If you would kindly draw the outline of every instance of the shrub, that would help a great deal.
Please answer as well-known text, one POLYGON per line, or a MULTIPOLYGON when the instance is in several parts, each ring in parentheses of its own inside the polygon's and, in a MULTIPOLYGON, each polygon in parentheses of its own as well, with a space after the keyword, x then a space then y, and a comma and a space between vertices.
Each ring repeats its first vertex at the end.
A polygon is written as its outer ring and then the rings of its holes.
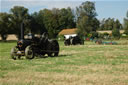
POLYGON ((105 36, 108 36, 110 34, 106 32, 102 34, 105 36))
POLYGON ((120 33, 119 29, 113 29, 112 32, 113 37, 117 39, 120 39, 120 33))
POLYGON ((128 35, 124 34, 121 34, 121 38, 128 38, 128 35))
POLYGON ((65 39, 64 36, 65 35, 58 35, 57 39, 58 37, 58 40, 63 41, 65 39))

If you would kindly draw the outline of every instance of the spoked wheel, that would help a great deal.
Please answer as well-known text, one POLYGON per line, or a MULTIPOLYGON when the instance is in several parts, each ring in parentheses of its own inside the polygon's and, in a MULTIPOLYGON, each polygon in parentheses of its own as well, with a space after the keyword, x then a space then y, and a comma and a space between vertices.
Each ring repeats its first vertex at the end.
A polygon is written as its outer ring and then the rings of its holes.
POLYGON ((32 46, 27 46, 25 50, 25 53, 26 59, 33 59, 34 57, 34 52, 31 47, 32 46))
POLYGON ((54 53, 56 54, 53 56, 58 56, 59 52, 60 51, 54 53))
POLYGON ((59 44, 57 44, 56 47, 56 49, 54 53, 56 54, 53 56, 58 56, 59 52, 59 44))
POLYGON ((59 52, 60 51, 56 50, 47 54, 49 55, 47 56, 53 57, 58 56, 59 52))
POLYGON ((50 46, 49 48, 51 49, 49 50, 50 52, 48 53, 48 56, 50 56, 50 57, 55 57, 55 56, 58 56, 59 53, 59 45, 58 42, 55 40, 51 43, 52 44, 52 46, 49 45, 50 46), (51 47, 51 48, 50 47, 51 47))
POLYGON ((18 59, 21 59, 21 56, 19 54, 18 59))
POLYGON ((11 51, 11 58, 15 60, 16 60, 17 55, 16 54, 18 50, 18 48, 16 48, 16 46, 12 48, 11 51))
POLYGON ((48 53, 48 56, 53 57, 55 56, 55 53, 48 53))

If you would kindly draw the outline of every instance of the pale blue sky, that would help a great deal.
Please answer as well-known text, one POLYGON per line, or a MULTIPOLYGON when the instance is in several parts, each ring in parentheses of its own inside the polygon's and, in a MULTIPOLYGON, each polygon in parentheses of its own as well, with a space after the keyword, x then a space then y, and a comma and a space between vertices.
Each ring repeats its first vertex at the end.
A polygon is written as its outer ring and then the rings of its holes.
MULTIPOLYGON (((36 11, 37 12, 42 9, 46 8, 50 9, 55 8, 65 8, 70 7, 74 9, 75 9, 77 5, 78 6, 83 2, 87 0, 85 0, 0 0, 0 11, 3 12, 9 12, 10 9, 14 6, 23 6, 29 9, 29 13, 32 13, 36 11)), ((102 18, 107 18, 109 17, 118 19, 122 22, 120 23, 123 23, 123 18, 126 17, 126 13, 128 10, 128 0, 88 0, 89 1, 94 1, 95 3, 96 11, 98 15, 97 18, 100 20, 104 19, 102 18)))

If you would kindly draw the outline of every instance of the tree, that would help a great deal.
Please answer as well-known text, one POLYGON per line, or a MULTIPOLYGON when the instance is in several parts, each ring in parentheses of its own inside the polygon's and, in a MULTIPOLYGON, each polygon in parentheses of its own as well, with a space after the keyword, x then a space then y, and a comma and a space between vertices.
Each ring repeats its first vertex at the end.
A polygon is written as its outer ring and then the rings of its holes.
POLYGON ((120 37, 120 33, 121 25, 118 19, 117 19, 114 24, 113 27, 112 33, 113 37, 119 39, 120 37))
POLYGON ((76 27, 76 22, 75 24, 74 17, 75 17, 71 8, 69 6, 67 9, 65 8, 60 9, 60 17, 59 22, 61 26, 61 29, 72 28, 76 27))
POLYGON ((115 23, 114 18, 110 19, 112 18, 109 18, 105 20, 105 18, 99 23, 101 23, 100 28, 99 26, 100 30, 112 30, 113 28, 113 24, 115 23))
POLYGON ((99 20, 96 18, 97 14, 95 8, 95 3, 93 2, 87 1, 83 3, 81 3, 83 4, 76 8, 77 12, 76 10, 77 16, 77 22, 78 34, 83 35, 90 33, 92 31, 96 31, 98 29, 99 25, 99 20))
POLYGON ((11 31, 10 26, 10 15, 6 13, 0 13, 0 34, 2 38, 2 40, 6 40, 8 33, 11 31))
POLYGON ((30 15, 30 24, 31 32, 35 34, 35 33, 40 34, 45 33, 43 32, 47 32, 46 28, 44 27, 43 14, 38 12, 34 12, 34 13, 30 15))
POLYGON ((105 19, 104 17, 100 22, 100 25, 98 30, 103 30, 104 29, 105 19))
POLYGON ((112 31, 112 33, 113 37, 119 39, 120 37, 120 33, 119 29, 114 28, 112 31))
POLYGON ((60 10, 58 8, 54 8, 50 11, 52 12, 52 16, 50 22, 51 22, 51 26, 48 30, 51 37, 52 38, 56 38, 58 34, 60 31, 61 26, 59 22, 60 16, 60 10))
POLYGON ((13 29, 14 33, 18 36, 19 39, 20 37, 20 31, 21 23, 24 23, 25 25, 25 30, 29 29, 28 28, 29 18, 28 9, 21 6, 14 6, 14 7, 10 9, 10 12, 12 16, 11 19, 13 29))
POLYGON ((126 18, 124 18, 124 28, 125 32, 124 33, 128 35, 128 12, 127 10, 126 18))
POLYGON ((80 6, 76 8, 77 12, 77 15, 79 19, 81 17, 82 19, 82 16, 88 16, 89 18, 93 18, 97 16, 97 14, 95 8, 95 3, 94 2, 86 1, 87 2, 83 2, 80 6))
POLYGON ((71 28, 75 27, 74 16, 72 12, 71 8, 67 8, 67 9, 64 8, 60 9, 54 8, 51 10, 47 9, 41 10, 39 12, 40 20, 41 24, 42 22, 45 29, 46 29, 48 33, 50 38, 56 38, 58 34, 62 29, 67 28, 71 28))
POLYGON ((100 23, 101 23, 99 29, 100 30, 113 30, 114 28, 114 27, 115 22, 118 26, 118 29, 122 29, 122 25, 119 20, 114 21, 116 20, 113 18, 109 18, 105 20, 104 18, 100 23))
POLYGON ((89 17, 88 16, 84 16, 81 20, 80 18, 77 24, 78 32, 78 34, 83 36, 85 34, 89 33, 91 31, 91 27, 89 26, 90 24, 88 22, 89 18, 88 20, 89 17))
POLYGON ((59 19, 59 10, 55 8, 51 10, 48 9, 40 10, 39 14, 42 15, 43 19, 44 26, 46 29, 48 33, 50 38, 56 38, 59 32, 59 27, 60 27, 58 19, 59 19))
MULTIPOLYGON (((112 30, 114 26, 112 25, 115 23, 114 18, 110 19, 112 18, 108 18, 108 27, 107 25, 108 29, 107 27, 108 30, 112 30)), ((119 23, 120 23, 120 22, 119 21, 119 23)))

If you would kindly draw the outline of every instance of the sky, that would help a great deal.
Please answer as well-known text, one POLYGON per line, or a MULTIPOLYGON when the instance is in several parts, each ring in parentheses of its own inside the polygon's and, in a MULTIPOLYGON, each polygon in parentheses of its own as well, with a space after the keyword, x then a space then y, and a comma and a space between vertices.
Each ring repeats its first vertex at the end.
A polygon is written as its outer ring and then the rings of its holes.
MULTIPOLYGON (((0 0, 0 12, 5 12, 9 13, 9 10, 15 6, 23 6, 29 9, 29 12, 30 14, 34 12, 38 12, 38 11, 43 9, 45 8, 49 9, 56 8, 61 8, 59 9, 63 8, 72 7, 70 8, 74 9, 82 4, 82 2, 84 2, 87 0, 0 0)), ((106 19, 110 17, 111 18, 119 19, 121 23, 123 23, 123 19, 126 17, 126 13, 128 10, 128 0, 89 0, 87 1, 91 1, 95 2, 96 11, 98 15, 97 17, 100 21, 101 20, 104 18, 106 18, 106 19)))

